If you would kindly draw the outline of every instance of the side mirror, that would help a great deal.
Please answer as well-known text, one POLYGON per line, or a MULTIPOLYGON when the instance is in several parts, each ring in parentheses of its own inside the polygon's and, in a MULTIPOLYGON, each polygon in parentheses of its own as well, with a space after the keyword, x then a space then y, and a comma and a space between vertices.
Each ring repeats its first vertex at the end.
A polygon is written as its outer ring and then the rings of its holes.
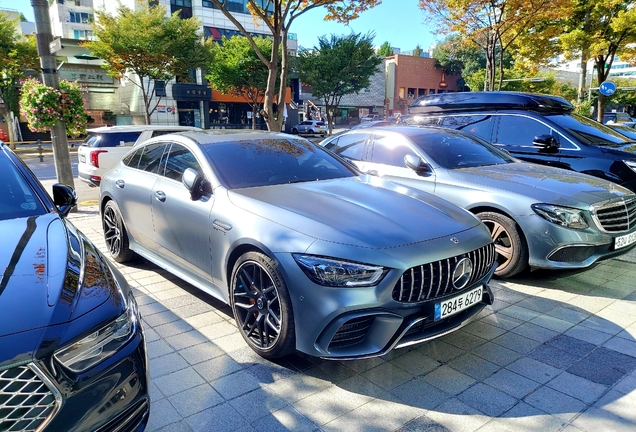
POLYGON ((77 202, 77 195, 75 191, 72 187, 66 185, 60 184, 55 184, 52 186, 53 196, 53 200, 61 215, 65 217, 68 215, 77 202))
POLYGON ((189 191, 191 200, 194 201, 199 200, 203 196, 205 179, 202 175, 195 170, 191 168, 187 168, 184 172, 182 178, 182 182, 188 191, 189 191))
POLYGON ((429 164, 425 162, 419 157, 415 155, 409 154, 404 157, 404 161, 406 166, 414 171, 419 175, 424 176, 428 176, 432 174, 432 168, 429 164))
POLYGON ((555 150, 559 148, 559 143, 556 138, 551 135, 547 134, 543 134, 535 137, 533 141, 533 145, 540 147, 547 150, 555 150))

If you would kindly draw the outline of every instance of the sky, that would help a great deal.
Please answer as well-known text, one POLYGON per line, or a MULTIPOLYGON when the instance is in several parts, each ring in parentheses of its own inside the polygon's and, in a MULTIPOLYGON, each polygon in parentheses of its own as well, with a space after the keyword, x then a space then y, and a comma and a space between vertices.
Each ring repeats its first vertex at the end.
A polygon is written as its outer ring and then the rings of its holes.
MULTIPOLYGON (((426 20, 425 13, 417 6, 418 0, 383 0, 382 4, 361 14, 359 18, 351 22, 348 26, 338 23, 324 20, 325 8, 317 8, 302 15, 294 20, 290 31, 297 34, 299 46, 306 48, 311 48, 318 45, 319 36, 346 35, 352 32, 365 34, 370 31, 375 32, 374 45, 381 45, 388 40, 391 46, 406 51, 412 50, 419 44, 423 50, 427 50, 432 44, 443 38, 435 36, 435 29, 430 19, 426 20)), ((0 8, 14 9, 23 12, 29 21, 34 21, 33 10, 30 4, 30 0, 0 0, 0 8)))

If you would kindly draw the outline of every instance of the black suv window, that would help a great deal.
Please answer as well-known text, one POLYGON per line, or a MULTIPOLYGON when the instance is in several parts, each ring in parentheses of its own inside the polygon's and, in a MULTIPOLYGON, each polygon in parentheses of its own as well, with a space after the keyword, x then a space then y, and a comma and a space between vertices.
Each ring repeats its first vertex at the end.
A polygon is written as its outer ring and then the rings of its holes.
POLYGON ((631 141, 609 127, 587 118, 575 114, 567 115, 553 115, 545 116, 574 136, 576 139, 585 144, 599 145, 616 144, 625 144, 631 141))
POLYGON ((164 151, 168 145, 165 143, 154 143, 144 147, 144 152, 142 153, 138 168, 145 171, 153 173, 159 173, 160 171, 161 162, 164 151))
POLYGON ((184 146, 177 144, 172 144, 167 160, 164 176, 181 182, 183 173, 188 168, 192 168, 201 174, 201 168, 194 155, 184 146))
POLYGON ((106 147, 115 147, 120 146, 122 142, 131 145, 135 143, 141 134, 143 132, 115 132, 111 133, 90 133, 82 144, 89 147, 97 147, 101 148, 106 147))
POLYGON ((536 136, 541 135, 551 134, 551 128, 540 122, 532 118, 523 116, 509 115, 502 115, 500 118, 498 132, 495 142, 503 144, 521 146, 533 146, 533 141, 536 136))
POLYGON ((407 140, 400 136, 393 135, 391 136, 380 136, 376 135, 374 142, 373 151, 371 161, 375 163, 383 164, 400 167, 405 167, 404 157, 409 154, 415 154, 407 140))
POLYGON ((352 133, 342 135, 338 138, 336 143, 332 146, 328 145, 327 148, 341 156, 354 160, 361 160, 364 155, 365 145, 368 135, 365 133, 352 133))
POLYGON ((491 141, 493 120, 493 116, 489 115, 458 115, 456 116, 449 116, 442 119, 440 126, 465 131, 477 136, 489 142, 491 141))

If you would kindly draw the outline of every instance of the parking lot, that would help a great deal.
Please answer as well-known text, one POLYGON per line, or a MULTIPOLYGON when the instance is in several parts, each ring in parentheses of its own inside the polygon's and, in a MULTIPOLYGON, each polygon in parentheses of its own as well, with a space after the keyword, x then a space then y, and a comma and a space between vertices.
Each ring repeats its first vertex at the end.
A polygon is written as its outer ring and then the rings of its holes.
MULTIPOLYGON (((145 260, 118 266, 133 287, 142 313, 150 360, 152 409, 147 431, 274 431, 278 430, 407 431, 631 431, 636 430, 636 255, 636 250, 618 259, 605 261, 581 273, 533 272, 512 280, 491 282, 497 301, 483 311, 473 323, 456 332, 429 343, 394 351, 385 357, 356 361, 328 361, 297 355, 275 363, 265 360, 252 353, 237 330, 229 308, 145 260)), ((97 206, 83 205, 69 217, 100 249, 105 250, 97 206)))

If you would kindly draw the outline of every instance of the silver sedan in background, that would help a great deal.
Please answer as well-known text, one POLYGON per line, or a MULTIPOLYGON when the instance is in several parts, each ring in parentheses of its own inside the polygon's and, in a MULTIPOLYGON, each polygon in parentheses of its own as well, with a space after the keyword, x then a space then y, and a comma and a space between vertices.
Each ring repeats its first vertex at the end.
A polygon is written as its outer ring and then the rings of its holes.
POLYGON ((498 255, 497 277, 510 277, 529 267, 559 269, 586 268, 598 260, 625 253, 636 244, 636 196, 629 190, 608 181, 576 172, 520 161, 473 135, 449 129, 401 126, 347 132, 324 140, 321 145, 354 162, 362 171, 437 195, 471 211, 487 225, 492 235, 498 255))
POLYGON ((476 217, 453 204, 426 193, 366 175, 324 149, 304 139, 285 134, 263 133, 212 134, 194 132, 157 137, 132 150, 102 179, 100 208, 107 247, 114 260, 125 263, 137 253, 231 306, 241 334, 251 348, 265 358, 276 358, 298 350, 311 355, 330 358, 361 358, 385 354, 392 349, 429 340, 459 328, 494 299, 488 284, 494 270, 494 249, 488 230, 476 217))

